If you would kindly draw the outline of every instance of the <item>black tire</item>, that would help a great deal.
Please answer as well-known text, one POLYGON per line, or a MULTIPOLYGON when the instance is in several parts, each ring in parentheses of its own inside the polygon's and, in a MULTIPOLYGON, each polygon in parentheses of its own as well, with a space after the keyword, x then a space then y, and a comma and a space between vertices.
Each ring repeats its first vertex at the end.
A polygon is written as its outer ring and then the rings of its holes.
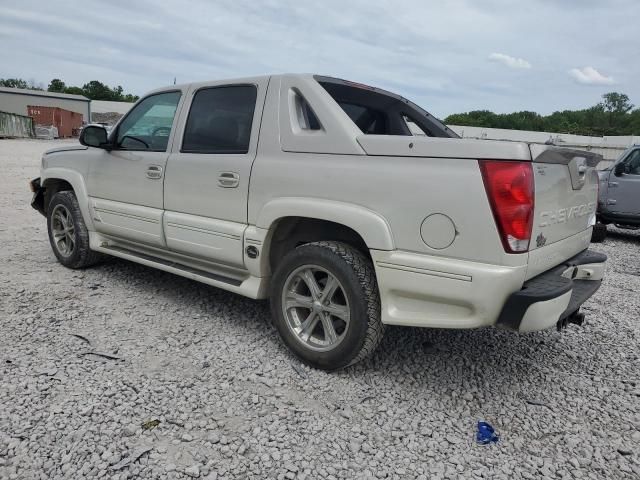
POLYGON ((65 266, 72 269, 79 269, 88 267, 97 263, 102 259, 102 255, 89 249, 89 234, 85 223, 76 197, 73 191, 61 191, 53 195, 48 206, 47 213, 47 225, 49 238, 52 250, 60 263, 65 266), (60 221, 53 216, 59 215, 55 212, 62 212, 70 217, 73 227, 73 233, 69 235, 73 240, 66 243, 67 245, 71 242, 72 246, 67 251, 54 240, 54 228, 60 227, 60 221))
POLYGON ((598 243, 602 242, 606 239, 607 233, 607 226, 602 223, 597 223, 593 226, 591 242, 594 243, 598 243))
POLYGON ((285 345, 306 364, 316 368, 330 371, 347 367, 361 361, 375 350, 383 337, 384 327, 381 321, 381 310, 379 293, 374 269, 370 260, 358 250, 344 243, 327 241, 304 244, 290 252, 282 259, 275 272, 272 285, 271 306, 274 323, 285 345), (290 326, 283 309, 283 298, 287 282, 295 272, 307 266, 316 266, 331 274, 340 284, 340 294, 346 299, 345 312, 349 311, 349 325, 343 329, 340 342, 329 350, 319 351, 312 349, 299 338, 290 326))

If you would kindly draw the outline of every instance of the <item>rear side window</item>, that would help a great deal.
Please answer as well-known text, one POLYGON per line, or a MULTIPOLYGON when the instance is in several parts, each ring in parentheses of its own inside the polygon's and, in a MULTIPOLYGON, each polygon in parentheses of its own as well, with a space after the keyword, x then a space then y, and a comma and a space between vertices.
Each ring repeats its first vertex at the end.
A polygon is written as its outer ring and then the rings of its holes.
POLYGON ((208 88, 202 89, 195 94, 186 124, 182 148, 182 152, 196 153, 231 154, 243 154, 248 152, 257 94, 257 88, 252 85, 239 85, 208 88))

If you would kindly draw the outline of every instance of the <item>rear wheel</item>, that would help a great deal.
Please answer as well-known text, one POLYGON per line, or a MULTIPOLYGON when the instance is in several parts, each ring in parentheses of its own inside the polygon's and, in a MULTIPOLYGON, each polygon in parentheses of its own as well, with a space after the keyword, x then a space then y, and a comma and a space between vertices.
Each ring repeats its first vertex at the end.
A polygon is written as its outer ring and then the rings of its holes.
POLYGON ((346 244, 338 242, 315 242, 298 247, 283 258, 274 275, 271 303, 274 322, 286 346, 306 363, 314 367, 327 370, 334 370, 346 367, 363 359, 376 349, 382 338, 383 328, 380 318, 380 301, 374 269, 369 259, 356 249, 346 244))
POLYGON ((602 223, 596 223, 593 227, 591 242, 595 243, 599 243, 604 241, 606 237, 607 233, 607 226, 602 223))
POLYGON ((53 195, 47 210, 47 224, 50 243, 53 251, 60 263, 69 268, 75 269, 88 267, 98 262, 103 257, 98 253, 89 249, 89 235, 75 194, 71 191, 62 191, 53 195))

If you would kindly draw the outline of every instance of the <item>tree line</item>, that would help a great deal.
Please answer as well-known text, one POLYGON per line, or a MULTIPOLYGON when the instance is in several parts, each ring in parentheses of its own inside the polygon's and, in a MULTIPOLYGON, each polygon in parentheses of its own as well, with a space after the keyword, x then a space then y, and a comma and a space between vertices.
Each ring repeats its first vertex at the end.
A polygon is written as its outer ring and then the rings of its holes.
POLYGON ((505 114, 499 114, 486 110, 478 110, 465 113, 452 114, 445 118, 444 122, 449 125, 470 126, 507 129, 551 132, 593 136, 616 135, 640 135, 640 108, 635 108, 626 94, 615 92, 603 94, 601 102, 587 109, 557 111, 545 116, 529 111, 524 111, 505 114))
MULTIPOLYGON (((444 120, 445 124, 453 125, 550 132, 593 136, 614 135, 640 135, 640 108, 635 109, 628 96, 622 93, 612 92, 602 95, 602 101, 587 109, 556 111, 549 115, 543 115, 530 111, 523 111, 504 114, 498 114, 485 109, 449 115, 444 120)), ((139 96, 124 92, 121 86, 111 87, 95 79, 81 86, 67 86, 63 80, 55 78, 49 83, 47 91, 53 92, 82 95, 93 100, 100 100, 134 102, 138 100, 139 96)), ((0 86, 14 88, 45 90, 34 82, 18 78, 0 79, 0 86)))
MULTIPOLYGON (((138 100, 139 96, 128 93, 124 93, 122 86, 111 87, 97 80, 93 80, 85 84, 81 87, 75 86, 68 86, 63 80, 55 78, 51 80, 46 90, 52 92, 80 95, 84 96, 92 100, 100 100, 130 102, 134 102, 138 100)), ((39 85, 32 81, 28 81, 20 78, 8 78, 4 79, 0 78, 0 87, 4 87, 37 90, 44 91, 43 85, 39 85)))

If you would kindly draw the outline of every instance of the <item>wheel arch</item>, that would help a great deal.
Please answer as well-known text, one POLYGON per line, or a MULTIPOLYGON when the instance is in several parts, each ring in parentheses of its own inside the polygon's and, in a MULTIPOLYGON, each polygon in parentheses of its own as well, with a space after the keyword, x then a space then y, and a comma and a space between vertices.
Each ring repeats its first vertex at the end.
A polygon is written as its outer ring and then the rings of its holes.
POLYGON ((80 173, 69 169, 61 168, 51 168, 44 171, 41 178, 41 184, 45 191, 45 198, 44 205, 45 213, 47 213, 49 203, 53 195, 60 191, 70 190, 74 192, 78 201, 83 218, 88 230, 94 230, 93 225, 93 220, 89 210, 89 205, 88 196, 84 179, 80 173))
POLYGON ((375 212, 360 206, 341 202, 295 197, 272 200, 262 209, 255 226, 264 233, 263 252, 261 266, 262 272, 272 272, 278 262, 287 252, 301 244, 319 241, 341 241, 353 246, 370 257, 369 249, 386 250, 394 250, 394 243, 390 228, 386 220, 375 212))
POLYGON ((287 197, 272 200, 264 205, 257 217, 256 222, 257 227, 270 230, 284 218, 291 217, 308 218, 327 221, 342 225, 351 229, 359 235, 370 249, 394 250, 394 242, 390 227, 386 219, 377 213, 365 207, 349 203, 315 198, 295 197, 287 197))

